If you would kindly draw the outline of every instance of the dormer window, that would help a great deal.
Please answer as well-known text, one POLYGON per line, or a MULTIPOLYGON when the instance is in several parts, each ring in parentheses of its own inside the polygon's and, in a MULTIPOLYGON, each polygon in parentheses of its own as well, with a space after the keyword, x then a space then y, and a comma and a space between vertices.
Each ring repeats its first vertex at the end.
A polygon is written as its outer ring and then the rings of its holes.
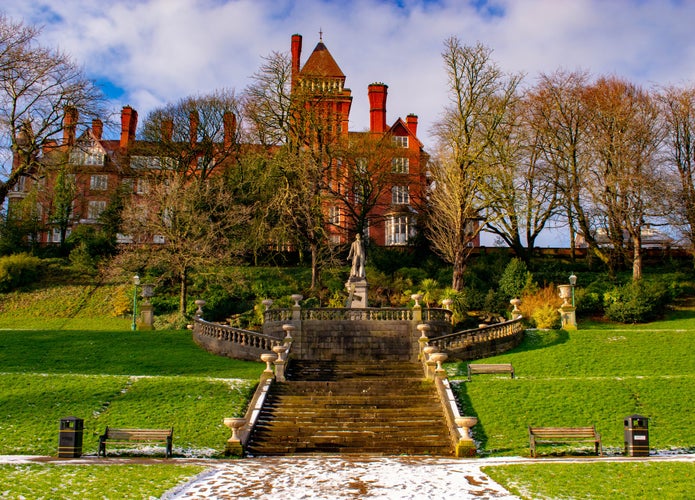
POLYGON ((408 136, 393 136, 392 140, 393 140, 394 145, 397 147, 408 148, 408 136))
POLYGON ((96 148, 83 149, 75 148, 70 153, 69 162, 74 165, 97 166, 103 166, 105 161, 105 154, 96 148))

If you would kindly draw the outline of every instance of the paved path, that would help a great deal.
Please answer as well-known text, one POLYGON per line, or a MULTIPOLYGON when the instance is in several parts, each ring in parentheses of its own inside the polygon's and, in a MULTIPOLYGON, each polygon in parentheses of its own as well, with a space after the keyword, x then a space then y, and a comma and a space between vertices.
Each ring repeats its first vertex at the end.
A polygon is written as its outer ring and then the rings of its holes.
POLYGON ((271 457, 237 460, 191 459, 179 458, 170 459, 85 457, 77 459, 61 459, 37 456, 0 456, 0 463, 46 463, 72 465, 113 465, 139 463, 155 464, 164 463, 199 464, 210 468, 188 482, 173 489, 162 496, 162 500, 201 499, 214 499, 218 500, 243 498, 264 499, 314 499, 318 500, 371 499, 418 500, 422 498, 467 500, 480 499, 517 499, 479 470, 487 465, 542 463, 581 463, 605 461, 615 462, 676 461, 695 462, 695 454, 684 455, 659 455, 642 458, 616 456, 600 457, 549 457, 538 459, 515 457, 503 457, 484 459, 464 459, 417 457, 366 457, 362 456, 286 457, 271 457))

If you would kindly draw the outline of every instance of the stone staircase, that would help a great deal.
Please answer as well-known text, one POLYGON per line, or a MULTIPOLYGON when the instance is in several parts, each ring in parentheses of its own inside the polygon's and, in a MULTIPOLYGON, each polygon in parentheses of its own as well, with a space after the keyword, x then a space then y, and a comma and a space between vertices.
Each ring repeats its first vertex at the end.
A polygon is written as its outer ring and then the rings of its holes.
POLYGON ((451 456, 453 452, 445 417, 433 383, 425 381, 419 363, 385 361, 381 363, 295 361, 287 368, 287 382, 273 383, 246 449, 247 456, 310 454, 354 454, 451 456))

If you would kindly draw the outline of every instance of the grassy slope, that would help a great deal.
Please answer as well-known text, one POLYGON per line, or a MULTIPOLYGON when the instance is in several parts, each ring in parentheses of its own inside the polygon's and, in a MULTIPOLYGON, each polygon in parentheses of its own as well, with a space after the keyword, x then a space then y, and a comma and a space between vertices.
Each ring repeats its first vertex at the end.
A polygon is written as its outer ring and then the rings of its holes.
MULTIPOLYGON (((484 453, 496 455, 528 455, 527 426, 577 426, 595 424, 609 453, 621 453, 623 445, 623 417, 636 413, 650 417, 650 446, 657 449, 695 448, 695 432, 689 407, 695 392, 695 315, 691 312, 679 312, 674 320, 638 326, 608 328, 605 323, 573 332, 557 331, 528 332, 525 341, 517 349, 484 361, 513 363, 517 376, 515 380, 495 375, 477 375, 471 383, 459 382, 456 387, 464 412, 479 416, 479 424, 473 429, 484 453)), ((463 378, 466 362, 447 365, 452 378, 463 378)))

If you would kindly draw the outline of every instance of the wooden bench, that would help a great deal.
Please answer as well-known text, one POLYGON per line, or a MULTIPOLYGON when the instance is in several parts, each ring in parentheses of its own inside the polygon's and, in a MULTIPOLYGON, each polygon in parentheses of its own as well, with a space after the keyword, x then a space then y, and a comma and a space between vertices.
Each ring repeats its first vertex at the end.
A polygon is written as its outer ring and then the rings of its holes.
POLYGON ((509 363, 505 364, 468 364, 468 381, 471 382, 471 375, 476 374, 487 374, 506 373, 510 373, 512 380, 515 377, 513 365, 509 363))
POLYGON ((108 441, 112 444, 132 444, 133 442, 144 443, 165 443, 166 447, 166 457, 170 458, 172 454, 173 428, 169 429, 119 429, 106 427, 105 433, 99 437, 99 446, 98 455, 106 457, 106 442, 108 441))
POLYGON ((595 444, 595 451, 597 455, 603 456, 600 434, 596 431, 595 426, 589 427, 529 427, 530 451, 532 457, 536 457, 536 443, 592 442, 595 444))

